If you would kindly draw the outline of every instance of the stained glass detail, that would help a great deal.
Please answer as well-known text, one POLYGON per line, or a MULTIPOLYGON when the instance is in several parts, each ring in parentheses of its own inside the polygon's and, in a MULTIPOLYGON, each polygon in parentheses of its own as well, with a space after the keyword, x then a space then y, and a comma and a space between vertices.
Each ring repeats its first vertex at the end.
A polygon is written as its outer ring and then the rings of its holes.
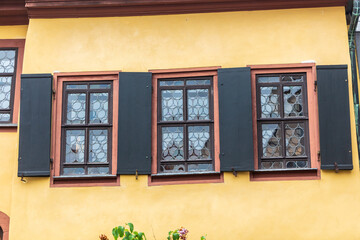
POLYGON ((280 103, 279 102, 278 88, 276 87, 260 87, 260 92, 261 112, 261 118, 278 118, 280 117, 279 108, 280 103))
POLYGON ((63 171, 63 175, 69 176, 74 175, 84 175, 85 173, 85 172, 84 168, 64 168, 63 171))
POLYGON ((261 165, 260 168, 263 169, 280 169, 284 168, 284 165, 282 161, 263 161, 262 163, 261 161, 261 165))
POLYGON ((70 124, 83 124, 85 123, 86 95, 85 93, 70 93, 72 94, 68 94, 67 113, 67 123, 70 124))
POLYGON ((77 84, 67 84, 66 87, 66 89, 87 89, 87 85, 77 84))
POLYGON ((111 84, 90 84, 90 89, 111 89, 111 84))
POLYGON ((66 138, 65 159, 65 163, 83 163, 84 161, 85 138, 85 131, 83 130, 67 130, 66 133, 66 138))
POLYGON ((286 168, 309 168, 309 166, 308 161, 287 161, 286 164, 286 168))
POLYGON ((303 82, 304 78, 304 76, 302 75, 284 75, 286 76, 282 76, 281 79, 282 81, 291 82, 303 82))
POLYGON ((279 76, 261 76, 257 77, 257 82, 260 83, 269 83, 280 82, 280 80, 279 76))
POLYGON ((188 120, 208 120, 209 118, 209 94, 208 89, 195 89, 193 90, 188 90, 187 92, 187 96, 188 120))
POLYGON ((184 85, 184 81, 160 81, 160 86, 182 86, 184 85))
POLYGON ((285 86, 283 87, 284 105, 284 116, 287 117, 295 117, 304 116, 303 109, 303 98, 302 87, 300 86, 285 86))
POLYGON ((108 153, 108 131, 106 130, 89 130, 89 162, 94 162, 107 163, 108 161, 107 157, 108 153))
POLYGON ((286 156, 297 157, 304 156, 306 155, 305 150, 305 136, 304 138, 305 127, 303 123, 287 123, 289 124, 285 124, 285 130, 286 150, 286 156))
POLYGON ((0 116, 0 122, 6 122, 10 121, 10 114, 6 113, 1 113, 0 116))
POLYGON ((15 61, 16 51, 14 50, 0 50, 0 73, 14 73, 15 69, 15 61))
POLYGON ((211 150, 210 131, 209 126, 189 126, 188 129, 188 156, 189 160, 201 160, 210 159, 211 157, 210 148, 211 150))
POLYGON ((90 96, 90 111, 89 118, 90 123, 108 123, 108 110, 109 94, 107 93, 91 93, 90 96))
POLYGON ((91 175, 104 175, 109 174, 109 167, 88 167, 88 174, 91 175))
POLYGON ((281 132, 281 128, 279 124, 262 124, 262 132, 261 130, 262 136, 262 152, 263 157, 269 158, 274 157, 278 157, 282 156, 281 136, 282 136, 281 132))
POLYGON ((161 93, 162 119, 164 121, 179 121, 183 120, 183 91, 181 90, 163 90, 161 93))
POLYGON ((211 83, 211 81, 207 79, 205 80, 188 80, 186 81, 186 85, 210 85, 211 83))
POLYGON ((161 158, 162 160, 171 161, 184 160, 183 136, 183 127, 163 127, 162 130, 162 151, 161 158))
POLYGON ((188 167, 188 171, 191 172, 199 172, 212 171, 213 169, 213 165, 211 164, 189 164, 188 167))
POLYGON ((160 172, 165 173, 170 173, 181 172, 185 172, 185 165, 181 164, 163 164, 161 165, 160 166, 160 172))
POLYGON ((10 108, 11 90, 12 77, 0 77, 0 109, 8 109, 10 108))

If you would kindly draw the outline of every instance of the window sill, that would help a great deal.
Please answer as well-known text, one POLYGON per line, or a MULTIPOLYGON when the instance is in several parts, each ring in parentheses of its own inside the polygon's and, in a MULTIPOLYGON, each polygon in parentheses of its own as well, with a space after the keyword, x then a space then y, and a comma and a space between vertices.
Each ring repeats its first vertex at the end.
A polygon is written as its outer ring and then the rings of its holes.
POLYGON ((148 185, 151 186, 167 185, 186 184, 190 184, 213 183, 220 183, 224 182, 223 174, 219 172, 211 171, 213 172, 205 172, 183 173, 164 173, 152 174, 148 179, 148 185))
POLYGON ((320 178, 320 170, 316 168, 300 168, 296 169, 261 169, 250 172, 250 181, 272 181, 293 180, 319 180, 320 178))
POLYGON ((51 187, 81 187, 100 186, 119 186, 120 184, 120 180, 119 176, 113 175, 88 175, 86 176, 53 176, 51 179, 51 187))
POLYGON ((18 126, 18 124, 8 123, 0 123, 0 128, 17 128, 18 126))

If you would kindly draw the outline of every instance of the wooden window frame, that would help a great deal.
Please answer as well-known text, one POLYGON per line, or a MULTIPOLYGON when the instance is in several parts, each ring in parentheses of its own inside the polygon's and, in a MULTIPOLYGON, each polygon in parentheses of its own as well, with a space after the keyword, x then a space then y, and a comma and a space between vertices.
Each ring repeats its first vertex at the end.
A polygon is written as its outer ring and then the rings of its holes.
POLYGON ((120 179, 116 172, 117 172, 117 140, 118 122, 119 80, 119 72, 78 72, 74 73, 54 73, 54 92, 53 105, 52 146, 51 157, 54 161, 51 165, 51 172, 50 187, 77 187, 100 186, 116 186, 120 185, 120 179), (111 147, 109 151, 111 154, 110 174, 107 176, 86 175, 80 176, 65 176, 61 174, 62 145, 63 137, 62 127, 64 112, 63 106, 66 100, 64 98, 65 94, 64 87, 64 83, 76 83, 74 82, 97 83, 112 83, 112 102, 108 105, 112 107, 111 123, 112 121, 111 140, 111 147))
POLYGON ((3 239, 1 240, 8 240, 9 238, 9 231, 10 219, 8 215, 0 211, 0 227, 2 228, 3 232, 3 239))
POLYGON ((153 87, 152 96, 152 159, 151 174, 148 178, 148 186, 180 184, 215 183, 223 182, 223 175, 220 171, 219 146, 219 122, 218 89, 218 83, 217 70, 221 67, 205 67, 203 68, 170 69, 158 70, 149 70, 152 74, 152 85, 153 87), (158 120, 160 116, 160 112, 158 110, 158 105, 161 100, 158 96, 158 84, 161 79, 190 78, 203 77, 212 77, 212 87, 213 91, 212 100, 210 96, 210 108, 213 107, 212 115, 213 114, 212 122, 213 120, 213 157, 214 171, 208 172, 201 172, 191 173, 187 172, 183 173, 165 174, 161 174, 158 172, 159 168, 159 156, 158 152, 161 145, 158 138, 159 129, 158 128, 158 120))
MULTIPOLYGON (((21 83, 20 82, 23 65, 24 49, 25 43, 25 39, 0 39, 0 50, 16 50, 16 54, 15 59, 16 57, 15 70, 13 76, 11 87, 10 112, 10 120, 5 122, 0 122, 0 128, 5 127, 17 127, 19 113, 20 91, 20 87, 21 83)), ((5 112, 1 110, 0 113, 5 112)), ((0 74, 1 77, 4 74, 0 74)))
POLYGON ((316 75, 316 67, 315 63, 302 63, 298 64, 287 64, 265 65, 250 65, 251 71, 252 99, 253 133, 254 132, 253 140, 254 150, 254 164, 255 170, 250 173, 250 181, 256 181, 281 180, 315 180, 320 179, 320 160, 318 157, 318 153, 320 149, 319 138, 319 122, 318 118, 317 91, 315 87, 316 75), (257 114, 258 108, 257 109, 256 76, 262 74, 266 75, 269 74, 286 74, 288 73, 306 73, 306 88, 307 96, 305 102, 307 103, 308 119, 308 142, 309 146, 308 150, 310 153, 308 156, 310 160, 310 168, 306 169, 283 169, 259 170, 259 155, 257 114))

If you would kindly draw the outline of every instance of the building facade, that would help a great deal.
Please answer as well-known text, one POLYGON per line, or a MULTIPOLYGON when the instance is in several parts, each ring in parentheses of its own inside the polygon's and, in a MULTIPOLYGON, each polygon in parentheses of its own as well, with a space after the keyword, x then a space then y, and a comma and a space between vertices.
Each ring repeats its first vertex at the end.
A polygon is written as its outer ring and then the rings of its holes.
POLYGON ((56 1, 29 0, 4 2, 0 19, 0 215, 0 239, 97 239, 102 232, 110 238, 112 227, 131 222, 150 239, 166 239, 168 231, 183 226, 190 230, 190 239, 197 239, 206 234, 208 239, 358 239, 360 235, 360 190, 360 177, 352 76, 349 48, 347 13, 352 13, 351 3, 346 1, 231 1, 180 0, 158 1, 56 1))

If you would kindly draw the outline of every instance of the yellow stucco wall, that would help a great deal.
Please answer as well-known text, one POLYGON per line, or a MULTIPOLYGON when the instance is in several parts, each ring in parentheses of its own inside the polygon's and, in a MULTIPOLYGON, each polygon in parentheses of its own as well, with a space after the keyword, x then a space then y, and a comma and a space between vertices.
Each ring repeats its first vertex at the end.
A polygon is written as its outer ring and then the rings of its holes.
MULTIPOLYGON (((11 201, 12 191, 12 181, 14 174, 16 174, 15 168, 15 164, 17 160, 17 155, 18 137, 15 129, 12 130, 0 128, 0 192, 0 210, 10 216, 11 201)), ((21 26, 0 26, 0 39, 25 39, 26 37, 27 28, 26 24, 21 26)))
MULTIPOLYGON (((210 239, 360 239, 360 176, 356 145, 352 104, 350 104, 354 165, 354 171, 343 171, 337 174, 332 171, 322 171, 321 180, 249 182, 249 173, 240 173, 236 178, 230 173, 225 174, 225 183, 161 186, 147 187, 147 176, 142 176, 136 181, 134 176, 121 176, 121 187, 49 188, 49 178, 28 178, 28 183, 22 184, 16 176, 16 165, 14 169, 11 209, 10 239, 96 239, 100 233, 106 233, 110 238, 112 227, 129 221, 135 224, 136 229, 144 231, 149 239, 165 239, 168 231, 182 225, 190 229, 190 239, 199 239, 200 235, 206 233, 210 239)), ((51 73, 55 71, 96 71, 101 70, 144 71, 155 69, 213 66, 240 67, 253 64, 298 63, 307 60, 314 60, 319 64, 350 64, 347 41, 347 29, 343 7, 242 12, 138 17, 30 20, 26 41, 24 61, 24 73, 51 73)), ((13 156, 15 164, 17 159, 10 149, 5 154, 13 156)))

